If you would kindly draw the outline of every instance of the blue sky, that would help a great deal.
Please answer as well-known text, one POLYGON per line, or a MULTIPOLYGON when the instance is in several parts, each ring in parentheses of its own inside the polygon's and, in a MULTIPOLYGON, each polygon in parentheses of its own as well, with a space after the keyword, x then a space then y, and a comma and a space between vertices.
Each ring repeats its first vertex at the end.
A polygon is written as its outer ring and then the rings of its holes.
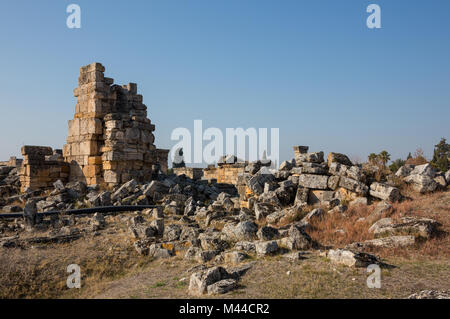
POLYGON ((178 127, 193 128, 194 119, 202 119, 204 127, 280 128, 280 160, 293 158, 292 145, 309 145, 311 151, 339 151, 364 160, 369 153, 385 149, 392 154, 392 159, 403 157, 420 146, 430 158, 434 146, 442 136, 450 140, 450 19, 450 0, 415 1, 302 0, 226 0, 92 1, 80 0, 2 1, 0 16, 0 160, 19 154, 22 144, 47 145, 62 149, 67 133, 67 121, 73 117, 75 105, 73 90, 76 86, 80 66, 99 61, 106 67, 105 75, 114 78, 116 83, 136 82, 148 108, 149 117, 156 126, 156 145, 160 148, 170 148, 177 142, 169 140, 172 130, 178 127), (66 24, 66 8, 72 2, 81 6, 82 29, 67 29, 66 24), (371 2, 381 6, 382 29, 368 29, 366 8, 371 2))

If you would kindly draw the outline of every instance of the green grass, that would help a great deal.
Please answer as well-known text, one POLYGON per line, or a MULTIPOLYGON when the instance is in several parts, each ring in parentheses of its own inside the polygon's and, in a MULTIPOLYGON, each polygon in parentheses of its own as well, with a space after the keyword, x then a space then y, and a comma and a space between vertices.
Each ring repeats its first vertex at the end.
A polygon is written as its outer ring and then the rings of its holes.
POLYGON ((168 285, 164 282, 158 282, 151 287, 156 288, 167 286, 165 285, 168 285))

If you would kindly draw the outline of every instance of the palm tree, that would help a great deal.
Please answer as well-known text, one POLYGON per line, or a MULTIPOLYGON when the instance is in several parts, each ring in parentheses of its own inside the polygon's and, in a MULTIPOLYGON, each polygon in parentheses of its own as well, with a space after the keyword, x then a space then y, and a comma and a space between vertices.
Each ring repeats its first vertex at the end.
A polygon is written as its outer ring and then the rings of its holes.
POLYGON ((384 150, 378 155, 380 159, 383 164, 384 168, 385 167, 387 163, 390 159, 390 154, 386 151, 384 150))
POLYGON ((378 155, 374 153, 370 153, 372 154, 369 154, 368 159, 369 163, 374 164, 376 161, 378 157, 378 155))

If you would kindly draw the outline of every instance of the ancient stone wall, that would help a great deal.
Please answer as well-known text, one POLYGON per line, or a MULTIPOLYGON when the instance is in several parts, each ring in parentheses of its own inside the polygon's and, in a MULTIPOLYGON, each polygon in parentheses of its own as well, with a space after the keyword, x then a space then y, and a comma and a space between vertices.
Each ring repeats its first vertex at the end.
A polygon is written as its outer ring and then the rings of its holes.
POLYGON ((216 179, 218 183, 223 183, 237 185, 238 181, 238 176, 244 173, 245 169, 246 163, 236 163, 232 164, 221 164, 216 167, 209 167, 203 170, 203 179, 210 180, 216 179))
POLYGON ((0 161, 0 166, 16 167, 20 167, 21 166, 23 161, 22 159, 18 159, 14 156, 11 156, 9 160, 7 161, 0 161))
POLYGON ((51 147, 39 146, 23 146, 21 150, 22 154, 24 157, 21 168, 19 172, 22 192, 29 188, 32 189, 40 189, 53 188, 53 183, 61 179, 64 182, 68 181, 69 175, 69 166, 63 159, 61 150, 57 150, 53 151, 51 147))
POLYGON ((155 149, 153 132, 156 128, 147 117, 147 107, 142 103, 143 99, 142 95, 137 94, 137 85, 133 83, 121 86, 113 84, 113 79, 104 77, 104 67, 99 63, 94 63, 81 68, 78 82, 79 86, 73 91, 77 101, 74 119, 69 121, 69 131, 67 143, 64 147, 64 158, 70 165, 70 181, 85 181, 88 185, 95 184, 117 185, 134 178, 138 181, 149 181, 158 169, 167 172, 167 164, 168 150, 155 149))
POLYGON ((175 174, 179 176, 180 175, 184 175, 190 178, 195 180, 199 180, 202 179, 203 175, 203 170, 202 168, 184 167, 176 167, 178 168, 173 168, 174 175, 175 174))

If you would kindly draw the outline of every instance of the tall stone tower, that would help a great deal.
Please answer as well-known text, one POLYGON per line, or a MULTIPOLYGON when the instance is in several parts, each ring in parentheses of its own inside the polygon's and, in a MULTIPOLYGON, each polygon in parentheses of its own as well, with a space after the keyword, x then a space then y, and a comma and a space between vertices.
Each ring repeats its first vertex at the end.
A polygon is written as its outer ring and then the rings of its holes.
POLYGON ((141 182, 149 181, 156 170, 167 171, 167 164, 168 150, 157 149, 154 144, 154 133, 155 127, 147 117, 147 107, 142 103, 143 99, 142 95, 137 94, 137 85, 133 83, 121 86, 113 84, 114 80, 103 76, 105 69, 100 63, 93 63, 81 68, 77 87, 74 91, 74 95, 77 99, 74 118, 69 121, 69 130, 66 144, 63 149, 64 160, 70 164, 70 181, 83 181, 89 185, 96 184, 106 184, 111 186, 125 182, 133 178, 141 182))

